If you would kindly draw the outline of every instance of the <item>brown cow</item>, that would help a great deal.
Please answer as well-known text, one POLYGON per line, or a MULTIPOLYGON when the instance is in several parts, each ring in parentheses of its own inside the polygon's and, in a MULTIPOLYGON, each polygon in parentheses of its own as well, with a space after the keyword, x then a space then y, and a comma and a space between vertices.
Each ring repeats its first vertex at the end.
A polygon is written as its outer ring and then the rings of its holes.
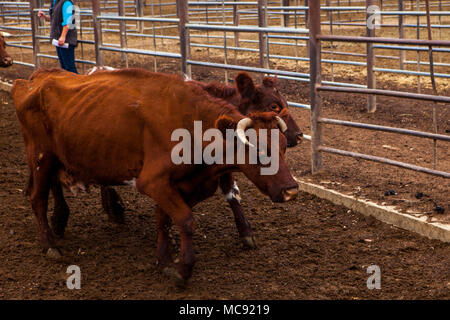
MULTIPOLYGON (((77 75, 61 70, 38 70, 27 80, 15 80, 12 93, 26 148, 28 166, 33 177, 31 187, 31 204, 38 221, 42 246, 51 254, 57 253, 55 237, 48 224, 47 217, 48 196, 50 189, 62 196, 60 181, 70 187, 84 186, 89 184, 110 185, 133 184, 139 192, 153 198, 158 206, 157 215, 158 237, 157 255, 160 268, 183 283, 191 276, 194 260, 192 244, 193 227, 192 206, 216 193, 220 175, 235 171, 241 171, 265 194, 275 202, 283 202, 296 198, 298 186, 284 161, 286 138, 280 133, 277 148, 272 148, 271 137, 267 138, 267 154, 279 154, 279 169, 274 175, 266 176, 259 174, 265 164, 249 164, 248 156, 244 164, 216 164, 185 164, 175 165, 171 160, 171 151, 177 142, 171 141, 172 131, 183 127, 192 133, 194 120, 202 121, 203 129, 218 128, 223 132, 227 129, 233 129, 242 142, 247 143, 242 136, 245 129, 250 126, 260 133, 259 129, 287 129, 284 121, 274 113, 260 113, 245 117, 234 107, 219 99, 213 98, 197 86, 187 83, 178 77, 135 69, 125 69, 117 71, 86 76, 77 75), (181 246, 179 262, 174 270, 171 266, 167 228, 171 220, 179 228, 181 236, 181 246)), ((67 212, 56 207, 51 220, 55 233, 63 232, 67 221, 67 212)), ((227 141, 223 139, 218 141, 225 146, 227 141)))
POLYGON ((3 68, 11 66, 13 64, 13 60, 8 54, 6 51, 6 45, 5 41, 4 36, 7 36, 7 34, 2 32, 0 32, 0 67, 4 67, 3 68))
MULTIPOLYGON (((288 108, 286 99, 282 96, 277 88, 277 78, 264 77, 261 85, 255 85, 249 75, 245 72, 239 72, 235 79, 235 86, 232 86, 216 82, 204 83, 199 81, 189 80, 188 82, 197 85, 213 96, 224 100, 237 107, 242 114, 246 115, 252 112, 275 112, 279 114, 286 123, 288 128, 285 134, 288 147, 295 147, 301 140, 302 134, 297 124, 290 114, 288 108)), ((240 239, 245 247, 250 248, 255 248, 256 244, 251 227, 243 212, 240 200, 239 189, 231 173, 220 176, 220 187, 224 195, 232 210, 240 239)), ((113 222, 124 223, 124 208, 123 203, 116 191, 111 187, 101 187, 102 204, 105 211, 113 222)), ((106 72, 114 70, 112 67, 94 67, 88 71, 88 75, 100 72, 106 72)))

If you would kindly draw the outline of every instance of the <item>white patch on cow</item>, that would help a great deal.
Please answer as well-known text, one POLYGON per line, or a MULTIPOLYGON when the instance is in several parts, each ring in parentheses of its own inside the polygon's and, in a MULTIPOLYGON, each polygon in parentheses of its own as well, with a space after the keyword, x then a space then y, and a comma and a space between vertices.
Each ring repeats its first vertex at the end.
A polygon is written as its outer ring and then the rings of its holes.
POLYGON ((126 180, 125 179, 124 184, 131 186, 135 189, 136 189, 136 178, 134 178, 130 180, 126 180))
POLYGON ((193 79, 186 74, 183 74, 183 77, 185 82, 190 81, 193 79))
POLYGON ((139 100, 137 100, 136 103, 128 105, 131 107, 137 108, 141 105, 141 101, 139 100))
POLYGON ((116 69, 112 67, 106 66, 98 67, 96 66, 92 68, 88 70, 88 71, 87 75, 91 75, 99 71, 104 71, 102 70, 111 71, 117 70, 116 69))
POLYGON ((75 195, 73 196, 78 196, 78 194, 81 190, 82 191, 86 192, 86 187, 83 183, 79 182, 76 183, 76 184, 69 187, 70 191, 75 195))
POLYGON ((96 72, 98 69, 97 67, 92 67, 94 68, 89 69, 87 75, 90 75, 96 72))
POLYGON ((240 195, 240 191, 237 185, 236 181, 234 181, 234 184, 232 188, 228 193, 224 195, 226 201, 231 201, 232 199, 236 199, 240 204, 241 199, 240 195))

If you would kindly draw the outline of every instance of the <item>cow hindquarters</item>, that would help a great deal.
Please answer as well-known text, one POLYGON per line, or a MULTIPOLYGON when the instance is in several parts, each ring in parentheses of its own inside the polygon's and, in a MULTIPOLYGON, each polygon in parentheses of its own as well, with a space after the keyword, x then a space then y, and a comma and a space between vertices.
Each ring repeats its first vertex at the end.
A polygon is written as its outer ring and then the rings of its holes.
POLYGON ((231 173, 228 173, 221 176, 219 184, 222 191, 224 195, 225 199, 229 204, 234 216, 236 226, 238 230, 239 236, 241 241, 246 248, 256 248, 256 244, 251 227, 243 212, 240 202, 239 189, 231 173))

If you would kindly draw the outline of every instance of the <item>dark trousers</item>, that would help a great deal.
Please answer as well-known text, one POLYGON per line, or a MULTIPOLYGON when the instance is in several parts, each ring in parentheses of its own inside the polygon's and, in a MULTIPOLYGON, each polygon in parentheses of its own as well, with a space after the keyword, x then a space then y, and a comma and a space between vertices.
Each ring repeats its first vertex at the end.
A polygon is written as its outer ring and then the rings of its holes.
POLYGON ((57 53, 62 70, 63 69, 74 73, 78 73, 75 64, 75 58, 74 51, 75 47, 70 45, 68 48, 56 47, 57 53))

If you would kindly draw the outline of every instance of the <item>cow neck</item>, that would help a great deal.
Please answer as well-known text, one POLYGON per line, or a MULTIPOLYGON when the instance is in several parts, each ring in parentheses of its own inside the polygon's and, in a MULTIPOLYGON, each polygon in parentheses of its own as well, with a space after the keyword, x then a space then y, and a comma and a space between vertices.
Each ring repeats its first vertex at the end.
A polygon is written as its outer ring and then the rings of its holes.
POLYGON ((238 108, 231 104, 221 99, 212 97, 208 95, 208 101, 200 105, 197 110, 197 117, 202 120, 203 124, 203 130, 210 128, 214 128, 216 120, 222 116, 227 116, 235 121, 236 123, 240 120, 246 117, 246 116, 239 112, 238 108))

